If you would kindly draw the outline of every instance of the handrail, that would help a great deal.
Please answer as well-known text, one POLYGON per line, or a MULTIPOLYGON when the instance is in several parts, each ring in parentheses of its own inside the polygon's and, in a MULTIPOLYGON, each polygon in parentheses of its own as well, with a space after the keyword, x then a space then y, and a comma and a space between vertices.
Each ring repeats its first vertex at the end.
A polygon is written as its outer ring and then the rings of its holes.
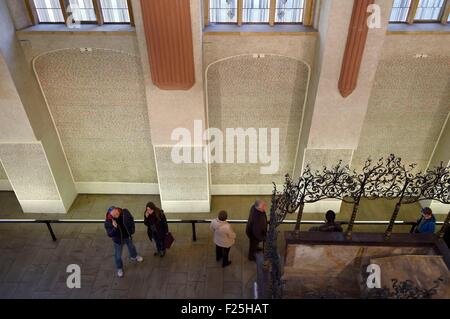
MULTIPOLYGON (((51 220, 41 219, 43 220, 35 219, 0 219, 0 224, 46 224, 46 225, 54 242, 58 240, 52 228, 51 224, 100 224, 104 223, 104 219, 65 219, 51 220)), ((170 224, 192 224, 192 237, 193 241, 197 241, 196 224, 209 224, 214 219, 195 219, 191 220, 175 219, 169 219, 166 221, 170 224)), ((354 223, 358 225, 387 225, 391 222, 387 220, 383 221, 378 221, 355 221, 354 223)), ((416 222, 406 221, 395 221, 395 225, 406 226, 412 226, 411 231, 412 232, 417 224, 416 222)), ((309 225, 313 225, 324 224, 324 221, 312 220, 303 220, 300 224, 309 225)), ((248 220, 227 220, 231 224, 246 224, 248 220)), ((281 224, 296 224, 297 220, 284 220, 281 224)), ((145 220, 139 219, 134 222, 142 225, 145 220)), ((344 221, 339 223, 342 225, 348 225, 349 222, 344 221)), ((436 225, 442 225, 445 223, 437 221, 436 225)))

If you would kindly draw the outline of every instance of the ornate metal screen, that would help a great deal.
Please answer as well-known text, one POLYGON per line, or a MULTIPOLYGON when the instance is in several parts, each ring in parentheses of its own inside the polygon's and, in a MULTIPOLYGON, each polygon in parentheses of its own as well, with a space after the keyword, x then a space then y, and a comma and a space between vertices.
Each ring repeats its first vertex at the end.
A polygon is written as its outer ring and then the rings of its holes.
MULTIPOLYGON (((435 200, 445 204, 450 204, 450 166, 441 165, 422 172, 415 172, 415 163, 406 167, 399 158, 392 154, 384 160, 383 157, 375 162, 368 158, 361 171, 351 170, 348 166, 344 166, 341 161, 331 168, 325 167, 320 171, 311 171, 310 166, 306 167, 299 179, 295 181, 287 174, 282 191, 278 191, 275 183, 273 192, 269 227, 265 254, 266 266, 270 268, 271 281, 270 286, 272 298, 281 298, 281 266, 277 246, 278 227, 289 214, 298 213, 295 227, 296 235, 300 236, 300 227, 303 213, 304 205, 326 199, 338 199, 354 205, 346 233, 346 238, 351 239, 354 225, 358 212, 360 202, 362 198, 373 200, 381 198, 398 200, 385 233, 385 240, 389 240, 402 203, 410 204, 422 200, 435 200)), ((443 236, 450 223, 450 211, 438 236, 443 236)))

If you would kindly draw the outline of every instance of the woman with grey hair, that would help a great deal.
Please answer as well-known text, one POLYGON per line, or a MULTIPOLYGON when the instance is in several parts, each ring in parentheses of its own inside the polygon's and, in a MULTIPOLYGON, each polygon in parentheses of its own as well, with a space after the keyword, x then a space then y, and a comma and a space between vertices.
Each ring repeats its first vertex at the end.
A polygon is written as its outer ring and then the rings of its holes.
POLYGON ((231 226, 227 221, 228 215, 226 211, 220 211, 217 218, 211 222, 210 227, 214 234, 214 242, 216 245, 216 260, 218 261, 222 260, 222 267, 226 267, 232 263, 229 260, 229 253, 232 246, 234 245, 236 236, 235 232, 232 230, 231 226))

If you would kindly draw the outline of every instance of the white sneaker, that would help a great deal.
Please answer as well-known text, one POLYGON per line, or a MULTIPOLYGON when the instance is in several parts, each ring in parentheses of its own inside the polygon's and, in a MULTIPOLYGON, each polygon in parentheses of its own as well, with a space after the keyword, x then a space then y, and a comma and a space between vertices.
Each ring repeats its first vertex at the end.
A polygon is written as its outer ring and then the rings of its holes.
POLYGON ((138 255, 137 257, 133 258, 131 258, 132 261, 143 262, 143 257, 138 255))
POLYGON ((122 269, 119 269, 117 272, 118 277, 121 278, 124 276, 124 273, 122 269))

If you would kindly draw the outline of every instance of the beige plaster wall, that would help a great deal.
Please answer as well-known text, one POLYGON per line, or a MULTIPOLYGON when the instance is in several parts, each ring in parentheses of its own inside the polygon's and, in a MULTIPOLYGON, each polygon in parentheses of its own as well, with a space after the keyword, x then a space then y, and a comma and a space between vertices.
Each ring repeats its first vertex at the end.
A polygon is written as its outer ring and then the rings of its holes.
MULTIPOLYGON (((309 134, 308 148, 317 149, 353 149, 357 147, 362 124, 367 110, 368 102, 384 38, 388 19, 388 10, 382 10, 382 26, 378 29, 373 29, 369 31, 358 80, 358 85, 354 92, 346 98, 342 97, 338 89, 338 85, 351 17, 353 6, 353 1, 338 1, 322 0, 323 8, 321 19, 327 19, 326 32, 323 47, 321 72, 314 109, 311 127, 309 134), (324 11, 329 15, 326 17, 324 11)), ((383 8, 389 7, 390 0, 380 0, 376 2, 383 8)))
POLYGON ((437 144, 434 150, 433 156, 430 161, 430 166, 434 166, 439 165, 442 161, 445 165, 447 162, 450 166, 450 122, 449 117, 446 118, 446 124, 443 128, 437 144))
MULTIPOLYGON (((223 164, 215 163, 211 165, 211 172, 212 184, 270 184, 274 181, 279 183, 283 181, 286 173, 292 174, 295 160, 310 70, 309 66, 303 62, 295 59, 274 55, 266 55, 262 58, 256 58, 251 55, 241 55, 212 64, 207 72, 208 108, 209 127, 220 129, 225 136, 227 128, 260 129, 268 129, 269 155, 279 150, 279 165, 277 173, 262 175, 259 169, 270 165, 261 163, 258 155, 258 163, 251 163, 241 164, 236 162, 232 164, 228 163, 223 164), (275 145, 271 145, 271 128, 279 129, 279 138, 275 145)), ((251 149, 247 140, 246 148, 248 161, 249 153, 258 154, 262 145, 258 145, 257 149, 251 149)), ((234 150, 236 156, 238 148, 236 140, 234 150)))
MULTIPOLYGON (((155 153, 158 166, 159 186, 161 190, 161 201, 194 201, 207 200, 209 196, 209 192, 207 187, 205 187, 205 182, 207 179, 207 164, 203 163, 197 163, 187 164, 183 163, 179 164, 174 163, 171 158, 172 147, 155 147, 155 153)), ((193 148, 190 148, 191 152, 195 152, 193 148)), ((185 209, 189 209, 187 205, 185 209)))
POLYGON ((38 143, 28 144, 23 143, 19 144, 0 144, 0 157, 3 164, 8 170, 8 175, 12 182, 16 195, 19 200, 59 200, 60 197, 58 192, 43 149, 42 145, 38 143))
POLYGON ((7 180, 8 178, 2 164, 0 162, 0 180, 7 180))
POLYGON ((35 69, 57 128, 74 177, 75 182, 111 182, 156 183, 157 179, 150 133, 142 70, 139 57, 118 51, 95 49, 90 52, 82 52, 78 49, 68 49, 51 52, 40 56, 35 61, 35 69))
POLYGON ((31 62, 38 55, 48 52, 62 49, 77 48, 92 48, 117 50, 131 54, 138 55, 139 51, 135 32, 76 32, 47 32, 19 31, 17 34, 26 57, 27 61, 31 62))
POLYGON ((361 166, 365 159, 370 156, 376 158, 393 153, 403 158, 406 163, 416 162, 420 170, 424 170, 427 166, 450 109, 450 56, 431 56, 425 59, 417 59, 410 55, 401 54, 395 57, 389 57, 382 60, 379 65, 376 78, 367 113, 361 134, 358 148, 355 152, 353 163, 354 168, 361 166))
POLYGON ((31 25, 31 22, 29 17, 27 11, 25 4, 25 1, 19 0, 7 0, 7 4, 9 9, 11 13, 11 16, 15 26, 16 30, 19 30, 27 27, 31 25))
POLYGON ((239 55, 259 53, 264 54, 276 54, 301 60, 310 65, 313 63, 315 54, 315 47, 318 35, 316 32, 310 32, 299 35, 253 35, 221 35, 205 34, 203 41, 203 60, 204 68, 216 61, 221 59, 239 55))
POLYGON ((0 53, 0 106, 2 117, 2 125, 0 125, 0 142, 19 142, 35 140, 35 136, 20 98, 12 78, 5 60, 0 53))
MULTIPOLYGON (((285 63, 281 69, 276 70, 276 66, 267 73, 267 69, 256 70, 254 65, 248 64, 247 69, 243 62, 236 63, 239 68, 235 71, 239 76, 233 75, 233 70, 228 67, 228 73, 222 75, 222 70, 215 70, 216 81, 223 82, 228 74, 227 82, 234 81, 236 87, 240 89, 234 98, 234 104, 226 108, 213 101, 227 101, 234 95, 218 84, 215 91, 208 91, 209 117, 209 127, 227 128, 243 127, 279 127, 282 131, 289 128, 289 135, 282 136, 280 145, 283 150, 280 154, 281 163, 280 170, 277 175, 260 175, 259 170, 260 165, 249 164, 243 165, 213 165, 211 171, 211 180, 213 185, 233 184, 238 185, 254 185, 260 183, 270 186, 265 189, 270 192, 272 181, 281 182, 283 175, 287 173, 292 174, 294 167, 301 157, 304 150, 300 149, 297 156, 297 149, 300 127, 305 124, 302 117, 304 109, 303 105, 305 96, 306 81, 308 76, 306 71, 297 65, 292 65, 284 78, 279 74, 286 71, 285 67, 296 62, 286 62, 292 59, 301 61, 310 67, 314 66, 316 48, 319 34, 313 31, 298 35, 223 35, 205 34, 203 40, 203 63, 205 70, 212 64, 220 60, 243 55, 263 54, 280 56, 278 63, 285 63), (262 79, 252 88, 260 90, 250 90, 249 84, 256 79, 262 79), (296 78, 291 76, 300 70, 303 75, 296 78), (289 119, 282 116, 288 113, 293 117, 289 119), (252 118, 245 123, 241 123, 244 118, 252 118), (252 69, 251 77, 244 74, 252 69), (238 101, 240 97, 245 97, 246 102, 238 101), (248 102, 255 106, 250 109, 248 102), (275 78, 278 83, 270 83, 275 78), (277 96, 269 99, 268 95, 277 96), (246 81, 239 81, 245 77, 246 81), (251 91, 252 95, 245 94, 251 91)), ((255 193, 259 193, 255 187, 255 193)), ((218 68, 220 63, 214 67, 218 68)))

